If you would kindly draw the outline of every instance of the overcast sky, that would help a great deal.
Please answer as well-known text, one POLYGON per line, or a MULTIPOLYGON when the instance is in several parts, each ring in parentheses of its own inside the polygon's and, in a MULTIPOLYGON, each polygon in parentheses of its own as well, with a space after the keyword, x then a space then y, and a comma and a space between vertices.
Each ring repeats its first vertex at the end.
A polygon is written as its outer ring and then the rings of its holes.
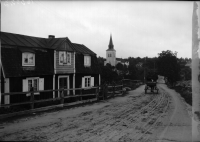
POLYGON ((141 2, 137 1, 94 1, 96 2, 88 1, 35 1, 29 0, 25 2, 21 0, 14 0, 13 2, 3 1, 1 5, 1 31, 26 35, 46 38, 50 35, 55 35, 55 37, 68 37, 72 42, 76 43, 83 44, 89 48, 97 54, 97 56, 106 57, 106 51, 108 47, 110 36, 112 34, 113 43, 116 51, 116 56, 120 58, 137 57, 157 57, 161 51, 169 50, 178 52, 177 57, 191 58, 192 34, 192 16, 193 2, 185 2, 171 1, 166 2, 150 1, 151 2, 145 1, 141 2))

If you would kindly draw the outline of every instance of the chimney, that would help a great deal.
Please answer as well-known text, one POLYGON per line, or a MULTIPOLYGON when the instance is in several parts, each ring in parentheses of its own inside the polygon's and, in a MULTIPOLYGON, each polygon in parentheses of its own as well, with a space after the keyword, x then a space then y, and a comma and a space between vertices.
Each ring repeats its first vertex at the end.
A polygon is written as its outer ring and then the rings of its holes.
POLYGON ((49 39, 51 39, 55 38, 55 35, 49 35, 49 39))

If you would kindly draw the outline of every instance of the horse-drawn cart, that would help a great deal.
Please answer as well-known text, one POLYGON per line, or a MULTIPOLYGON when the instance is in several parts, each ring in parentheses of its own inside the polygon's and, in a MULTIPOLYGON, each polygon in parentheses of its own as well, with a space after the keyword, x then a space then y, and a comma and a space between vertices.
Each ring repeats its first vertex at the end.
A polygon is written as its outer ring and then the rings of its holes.
POLYGON ((160 89, 158 89, 156 84, 158 83, 155 82, 146 82, 145 89, 145 95, 147 92, 147 90, 151 90, 152 93, 156 92, 158 95, 158 90, 160 89))

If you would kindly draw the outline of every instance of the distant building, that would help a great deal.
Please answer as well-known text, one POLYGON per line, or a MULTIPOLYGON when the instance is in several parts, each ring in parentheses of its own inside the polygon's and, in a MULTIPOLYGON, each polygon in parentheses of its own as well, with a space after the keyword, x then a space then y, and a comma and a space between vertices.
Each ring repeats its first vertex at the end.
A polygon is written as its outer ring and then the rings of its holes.
POLYGON ((192 62, 190 61, 188 61, 185 66, 192 68, 192 62))
POLYGON ((116 58, 116 63, 117 61, 116 65, 119 63, 123 64, 121 65, 126 65, 128 67, 129 66, 129 62, 124 59, 120 58, 116 58))
POLYGON ((120 58, 116 58, 116 49, 115 51, 112 39, 112 34, 110 37, 109 46, 108 44, 108 49, 106 51, 106 61, 104 63, 105 66, 107 63, 111 64, 111 66, 115 66, 119 63, 124 64, 122 65, 126 64, 128 66, 129 66, 129 62, 124 60, 125 59, 120 58))
POLYGON ((105 66, 107 63, 111 64, 111 66, 115 66, 116 64, 116 49, 115 51, 114 46, 112 40, 112 34, 110 37, 110 41, 108 47, 108 49, 106 51, 106 61, 104 63, 105 66))
POLYGON ((157 83, 166 83, 167 81, 165 77, 163 76, 158 75, 157 83))

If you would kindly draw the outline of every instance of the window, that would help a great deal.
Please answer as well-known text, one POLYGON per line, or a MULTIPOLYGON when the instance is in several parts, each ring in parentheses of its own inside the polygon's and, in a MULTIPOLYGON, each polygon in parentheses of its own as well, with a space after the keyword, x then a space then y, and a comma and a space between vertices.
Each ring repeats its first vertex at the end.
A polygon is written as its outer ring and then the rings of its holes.
POLYGON ((85 78, 85 87, 90 87, 91 85, 90 86, 91 82, 91 78, 89 77, 87 78, 85 78))
POLYGON ((71 65, 71 53, 63 51, 59 51, 59 65, 64 65, 62 64, 71 65))
POLYGON ((38 79, 28 79, 28 91, 32 90, 31 89, 31 87, 33 87, 33 91, 38 91, 38 79))
POLYGON ((71 53, 67 52, 67 65, 71 65, 71 53))
POLYGON ((22 65, 25 66, 35 66, 35 54, 34 53, 24 52, 26 53, 22 53, 22 65))
POLYGON ((112 54, 108 54, 108 57, 112 57, 112 54))
POLYGON ((84 66, 91 66, 91 57, 89 56, 84 56, 84 66))
MULTIPOLYGON (((44 89, 44 78, 34 77, 36 78, 28 78, 23 80, 23 92, 26 92, 31 91, 32 86, 33 87, 33 91, 45 90, 44 89)), ((39 92, 35 92, 37 93, 33 93, 36 94, 41 94, 39 92)), ((26 95, 26 96, 30 96, 30 93, 29 93, 27 94, 26 95)))
POLYGON ((82 78, 82 88, 84 88, 93 87, 94 85, 94 77, 88 76, 86 76, 82 78))

